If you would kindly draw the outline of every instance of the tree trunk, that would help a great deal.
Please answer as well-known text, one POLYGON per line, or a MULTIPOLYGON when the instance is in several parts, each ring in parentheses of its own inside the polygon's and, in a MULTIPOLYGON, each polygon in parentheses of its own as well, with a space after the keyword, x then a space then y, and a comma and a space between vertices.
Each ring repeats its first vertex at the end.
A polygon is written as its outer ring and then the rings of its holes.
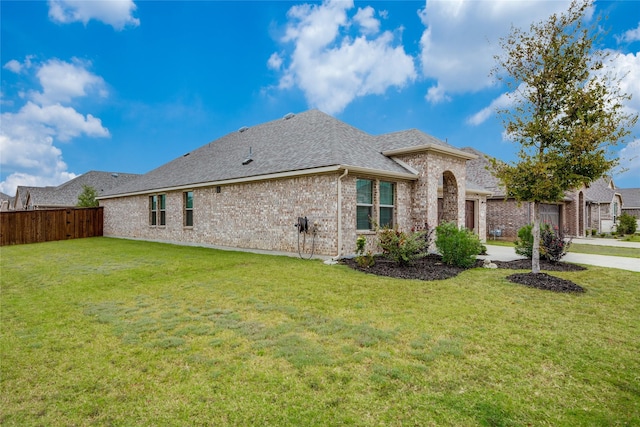
POLYGON ((532 273, 536 274, 540 272, 540 211, 540 202, 535 201, 533 204, 533 226, 532 231, 533 237, 532 260, 532 273))

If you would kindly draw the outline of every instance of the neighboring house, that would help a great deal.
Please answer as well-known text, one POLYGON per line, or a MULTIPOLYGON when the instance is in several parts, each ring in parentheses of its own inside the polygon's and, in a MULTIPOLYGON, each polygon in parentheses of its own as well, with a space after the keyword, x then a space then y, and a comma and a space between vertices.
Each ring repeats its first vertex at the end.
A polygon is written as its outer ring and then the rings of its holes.
POLYGON ((599 233, 607 233, 613 231, 618 217, 621 215, 623 207, 623 199, 620 190, 616 188, 612 178, 606 177, 595 181, 588 187, 583 189, 585 205, 585 226, 586 230, 594 229, 599 233))
POLYGON ((485 236, 485 199, 488 192, 480 187, 467 184, 466 162, 476 157, 417 130, 410 130, 373 136, 317 110, 311 110, 298 114, 288 114, 281 119, 251 127, 244 127, 207 144, 100 196, 100 203, 104 208, 104 235, 111 236, 291 252, 296 252, 298 243, 297 217, 306 217, 317 232, 314 242, 316 253, 334 256, 353 253, 358 235, 366 235, 371 249, 375 249, 374 224, 397 226, 404 231, 437 223, 439 219, 455 221, 460 225, 471 224, 481 237, 485 236), (439 197, 441 208, 438 214, 439 197))
POLYGON ((93 187, 99 196, 107 191, 126 183, 139 175, 135 174, 117 173, 97 171, 90 171, 56 187, 42 187, 18 186, 11 210, 50 209, 73 207, 77 205, 78 201, 78 197, 83 191, 85 185, 93 187))
POLYGON ((640 188, 636 188, 624 189, 618 189, 622 197, 624 203, 621 210, 622 212, 635 217, 636 218, 637 228, 640 232, 640 188))
MULTIPOLYGON (((477 156, 467 163, 467 178, 481 186, 492 193, 487 199, 486 216, 488 239, 502 238, 512 240, 516 238, 519 229, 533 221, 533 204, 529 202, 518 203, 515 199, 506 197, 506 191, 500 184, 499 180, 489 171, 490 161, 486 154, 470 147, 466 147, 461 150, 477 156)), ((578 217, 578 212, 584 212, 584 200, 580 201, 578 194, 569 191, 560 203, 541 203, 540 208, 541 222, 550 224, 562 230, 570 236, 584 235, 584 227, 578 217), (582 210, 576 207, 582 205, 582 210)))
POLYGON ((619 188, 618 191, 622 197, 624 203, 621 211, 635 217, 635 218, 640 219, 640 188, 631 188, 627 189, 619 188))
POLYGON ((0 211, 8 211, 12 202, 13 198, 10 196, 4 193, 0 192, 0 211))

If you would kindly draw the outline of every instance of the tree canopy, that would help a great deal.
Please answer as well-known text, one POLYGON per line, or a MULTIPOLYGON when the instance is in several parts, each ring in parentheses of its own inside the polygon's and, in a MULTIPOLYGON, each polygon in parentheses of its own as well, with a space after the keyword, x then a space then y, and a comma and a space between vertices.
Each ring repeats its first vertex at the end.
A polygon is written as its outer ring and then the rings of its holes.
POLYGON ((97 193, 96 189, 91 186, 83 185, 83 189, 82 193, 78 196, 78 200, 77 207, 98 207, 99 203, 96 199, 97 193))
POLYGON ((574 0, 566 12, 552 15, 545 21, 532 24, 528 31, 513 27, 508 36, 501 40, 502 55, 496 56, 497 65, 492 74, 509 88, 510 107, 500 110, 508 137, 520 146, 517 162, 507 163, 494 160, 492 164, 493 173, 505 187, 506 195, 520 201, 534 202, 534 258, 532 268, 534 273, 539 271, 539 202, 560 202, 567 192, 589 184, 611 170, 618 162, 612 148, 626 140, 638 117, 625 111, 623 103, 631 97, 621 92, 619 82, 622 77, 613 73, 607 66, 611 52, 595 49, 598 38, 597 24, 586 26, 588 12, 592 6, 592 0, 574 0))

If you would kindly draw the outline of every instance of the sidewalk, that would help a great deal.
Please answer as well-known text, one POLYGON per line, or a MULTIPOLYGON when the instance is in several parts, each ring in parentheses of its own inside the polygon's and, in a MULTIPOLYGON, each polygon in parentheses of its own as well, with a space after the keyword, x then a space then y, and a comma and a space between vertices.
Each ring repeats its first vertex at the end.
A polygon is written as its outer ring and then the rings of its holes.
MULTIPOLYGON (((572 263, 589 265, 627 270, 636 272, 640 272, 640 259, 636 258, 619 257, 599 255, 572 253, 567 253, 562 259, 562 261, 572 263)), ((525 258, 516 254, 514 247, 494 246, 489 243, 486 244, 487 250, 487 255, 478 258, 487 258, 491 260, 504 261, 508 261, 525 258)), ((636 247, 640 249, 640 244, 632 242, 616 242, 622 244, 628 244, 623 247, 636 247)), ((573 239, 573 242, 582 244, 584 239, 573 239)), ((600 240, 614 240, 612 239, 593 239, 599 242, 600 240)), ((619 246, 617 245, 609 244, 609 246, 619 246)), ((600 245, 607 246, 600 242, 600 245)))
POLYGON ((624 247, 631 248, 636 248, 640 249, 640 242, 628 242, 610 238, 573 238, 571 243, 579 244, 583 244, 605 246, 624 247))

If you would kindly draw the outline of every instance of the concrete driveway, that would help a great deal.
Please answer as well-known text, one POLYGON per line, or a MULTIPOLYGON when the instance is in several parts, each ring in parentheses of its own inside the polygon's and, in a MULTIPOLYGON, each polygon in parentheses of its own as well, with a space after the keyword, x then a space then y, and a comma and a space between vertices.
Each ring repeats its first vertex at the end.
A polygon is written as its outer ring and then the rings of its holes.
MULTIPOLYGON (((640 258, 634 258, 574 253, 568 253, 561 260, 570 263, 589 265, 627 270, 636 272, 640 272, 640 258)), ((489 258, 490 260, 507 261, 525 258, 515 254, 515 247, 493 246, 489 240, 486 244, 488 255, 478 258, 489 258)), ((573 239, 573 243, 580 244, 589 244, 605 246, 611 246, 635 248, 640 255, 640 243, 630 242, 623 242, 612 239, 573 239)))

